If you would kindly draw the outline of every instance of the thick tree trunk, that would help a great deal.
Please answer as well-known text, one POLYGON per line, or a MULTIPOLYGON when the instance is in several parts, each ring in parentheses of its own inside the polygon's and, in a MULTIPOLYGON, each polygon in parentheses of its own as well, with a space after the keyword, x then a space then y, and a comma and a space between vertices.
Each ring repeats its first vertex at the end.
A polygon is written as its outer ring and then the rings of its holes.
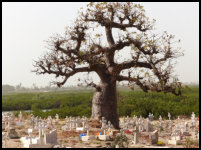
POLYGON ((107 80, 109 81, 105 82, 102 81, 100 85, 101 89, 101 91, 96 91, 94 94, 92 104, 92 119, 95 120, 99 120, 103 118, 101 117, 105 117, 106 120, 111 122, 116 129, 119 129, 119 118, 117 112, 117 104, 116 87, 116 81, 107 80))

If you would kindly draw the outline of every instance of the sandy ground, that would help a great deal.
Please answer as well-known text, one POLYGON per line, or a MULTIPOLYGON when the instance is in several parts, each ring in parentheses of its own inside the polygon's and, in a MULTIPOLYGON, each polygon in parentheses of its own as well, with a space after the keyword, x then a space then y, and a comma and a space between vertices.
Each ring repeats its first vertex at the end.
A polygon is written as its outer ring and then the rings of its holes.
MULTIPOLYGON (((61 128, 65 123, 65 122, 66 121, 62 120, 54 127, 57 128, 57 135, 58 139, 57 140, 59 145, 63 145, 64 147, 81 148, 87 148, 91 147, 96 148, 107 148, 107 146, 113 141, 109 141, 91 140, 86 142, 82 142, 79 137, 79 135, 84 132, 78 131, 80 132, 72 131, 62 131, 61 128)), ((151 145, 147 142, 148 140, 148 133, 144 132, 140 135, 139 139, 140 143, 136 144, 137 145, 131 144, 128 145, 129 148, 152 148, 156 147, 160 148, 161 147, 180 148, 185 147, 185 145, 186 139, 182 140, 182 145, 176 145, 178 146, 173 145, 169 145, 167 144, 169 139, 170 139, 170 134, 168 134, 163 131, 159 134, 159 141, 162 141, 164 144, 164 146, 151 145)), ((23 148, 23 144, 21 143, 20 139, 9 139, 6 144, 7 149, 8 148, 23 148)), ((16 131, 20 137, 26 136, 28 135, 27 130, 30 126, 29 125, 25 125, 21 127, 16 127, 16 131)), ((89 131, 89 135, 94 135, 98 132, 100 132, 100 129, 94 127, 99 127, 101 125, 96 122, 90 124, 90 126, 94 126, 93 130, 89 131)), ((174 125, 177 124, 181 123, 182 119, 178 121, 174 119, 174 125)), ((33 132, 33 135, 37 136, 38 135, 38 131, 37 130, 33 132)), ((6 141, 2 140, 2 148, 6 147, 5 146, 5 142, 6 141)), ((131 137, 130 140, 131 141, 133 136, 131 132, 131 135, 125 134, 129 137, 131 137)), ((159 122, 157 121, 153 121, 152 124, 155 125, 159 122)), ((186 118, 184 121, 190 122, 190 119, 186 118)), ((47 129, 46 132, 47 132, 51 131, 47 129)), ((197 122, 197 123, 199 127, 199 122, 197 122)), ((197 147, 199 146, 194 146, 197 147)))

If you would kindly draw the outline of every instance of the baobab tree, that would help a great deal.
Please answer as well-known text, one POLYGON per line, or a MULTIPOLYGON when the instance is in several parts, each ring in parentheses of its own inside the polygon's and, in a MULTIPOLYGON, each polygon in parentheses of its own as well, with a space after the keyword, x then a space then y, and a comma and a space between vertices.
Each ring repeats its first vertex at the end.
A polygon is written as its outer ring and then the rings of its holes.
POLYGON ((141 88, 145 92, 152 91, 170 93, 177 95, 181 95, 181 84, 176 77, 172 75, 175 57, 176 58, 182 55, 180 49, 174 45, 180 41, 178 40, 174 40, 174 36, 165 32, 158 34, 153 34, 155 19, 151 20, 145 15, 145 11, 141 5, 128 2, 112 2, 110 3, 103 2, 99 3, 89 3, 86 8, 86 10, 81 10, 77 18, 72 26, 66 28, 66 32, 63 36, 59 35, 52 37, 47 41, 49 46, 50 52, 46 54, 34 63, 35 71, 38 74, 52 74, 61 79, 53 82, 59 87, 65 84, 68 78, 78 73, 87 72, 87 73, 94 72, 100 77, 100 83, 96 84, 93 82, 85 79, 84 82, 87 86, 91 86, 96 89, 92 101, 92 119, 98 120, 102 117, 111 122, 115 128, 119 128, 119 120, 117 112, 117 107, 116 84, 122 81, 128 83, 132 90, 134 90, 133 83, 141 88), (122 51, 126 51, 121 58, 118 58, 118 54, 122 51), (121 60, 124 56, 126 59, 121 60))

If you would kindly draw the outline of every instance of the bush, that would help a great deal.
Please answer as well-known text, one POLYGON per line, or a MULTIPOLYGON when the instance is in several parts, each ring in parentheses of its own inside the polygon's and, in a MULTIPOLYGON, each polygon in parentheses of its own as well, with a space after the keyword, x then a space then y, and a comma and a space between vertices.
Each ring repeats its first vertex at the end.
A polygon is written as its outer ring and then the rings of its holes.
MULTIPOLYGON (((119 116, 128 116, 133 117, 133 115, 147 117, 149 113, 153 113, 156 120, 161 115, 163 119, 168 119, 167 113, 170 112, 171 114, 171 119, 175 118, 179 115, 184 115, 189 117, 193 111, 199 117, 199 87, 191 87, 191 89, 183 87, 182 91, 182 96, 176 96, 172 94, 168 94, 152 92, 145 93, 141 91, 118 91, 117 94, 117 108, 119 116)), ((24 93, 14 94, 2 95, 2 111, 9 111, 14 110, 18 111, 23 110, 33 110, 36 115, 45 117, 50 116, 54 117, 58 113, 61 119, 67 116, 84 116, 91 117, 92 101, 93 91, 84 92, 80 91, 79 93, 71 92, 62 92, 54 93, 56 92, 44 93, 24 93), (42 113, 42 109, 52 109, 51 111, 43 112, 42 113)))

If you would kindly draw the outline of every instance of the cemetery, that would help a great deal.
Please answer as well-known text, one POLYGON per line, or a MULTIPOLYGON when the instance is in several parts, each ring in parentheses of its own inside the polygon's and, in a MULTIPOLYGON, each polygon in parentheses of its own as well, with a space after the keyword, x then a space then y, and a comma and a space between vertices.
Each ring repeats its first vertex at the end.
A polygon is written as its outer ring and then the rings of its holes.
POLYGON ((177 119, 171 120, 171 113, 167 114, 169 119, 165 120, 160 116, 158 119, 154 118, 154 114, 149 113, 148 118, 139 117, 135 116, 131 117, 125 117, 119 118, 120 129, 114 129, 113 125, 103 117, 100 121, 95 122, 84 116, 80 117, 81 116, 74 117, 68 116, 64 119, 59 119, 59 115, 57 114, 53 117, 49 116, 48 118, 42 119, 36 116, 32 115, 25 119, 24 118, 21 112, 16 118, 13 113, 2 114, 2 147, 5 148, 113 148, 151 148, 155 147, 170 148, 184 148, 188 147, 195 148, 199 147, 199 117, 195 116, 194 112, 192 112, 191 118, 183 118, 179 116, 177 119))
POLYGON ((28 5, 24 3, 3 3, 3 41, 5 45, 3 49, 5 70, 2 71, 4 77, 2 87, 2 148, 199 148, 199 82, 197 64, 199 59, 197 54, 198 50, 197 44, 198 38, 194 39, 198 30, 198 24, 196 16, 199 11, 199 4, 194 2, 190 5, 186 6, 178 4, 156 3, 152 5, 132 2, 119 2, 59 3, 32 3, 28 5), (33 77, 33 73, 37 75, 48 75, 41 77, 33 77), (65 26, 64 31, 60 30, 60 26, 65 26), (40 51, 43 46, 46 51, 40 51), (185 59, 178 59, 183 55, 185 59), (156 15, 156 19, 151 17, 156 15), (155 21, 159 19, 159 24, 155 21), (48 34, 49 38, 45 40, 48 34), (164 18, 167 22, 162 21, 164 18))

